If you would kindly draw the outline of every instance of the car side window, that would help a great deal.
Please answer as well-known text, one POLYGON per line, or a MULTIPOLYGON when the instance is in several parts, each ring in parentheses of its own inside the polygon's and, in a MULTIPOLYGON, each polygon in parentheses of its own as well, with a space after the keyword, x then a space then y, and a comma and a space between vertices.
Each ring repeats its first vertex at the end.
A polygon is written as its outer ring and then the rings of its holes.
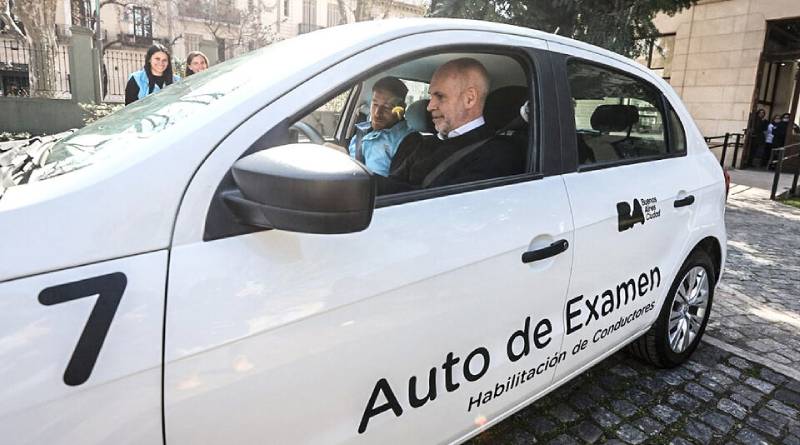
MULTIPOLYGON (((530 74, 532 70, 521 57, 499 54, 458 52, 433 54, 407 61, 361 79, 357 79, 334 97, 320 99, 312 112, 307 111, 290 126, 289 141, 322 144, 347 154, 364 164, 377 178, 379 195, 389 195, 447 188, 447 194, 460 192, 449 186, 518 176, 528 172, 530 125, 519 115, 523 104, 531 101, 530 74), (456 100, 462 83, 453 80, 435 85, 433 77, 438 67, 460 60, 461 65, 456 64, 453 75, 469 76, 472 70, 482 71, 488 76, 480 110, 468 119, 461 119, 467 112, 456 107, 461 103, 456 100), (437 125, 446 132, 438 136, 437 125), (341 130, 341 138, 336 138, 336 128, 341 130)), ((534 118, 537 107, 527 107, 534 118)))
POLYGON ((665 121, 660 93, 653 87, 641 80, 613 69, 575 60, 568 62, 568 78, 570 87, 575 120, 579 163, 583 165, 614 163, 635 159, 661 156, 668 153, 665 132, 665 121))
POLYGON ((348 89, 338 94, 302 118, 299 125, 297 124, 293 127, 290 136, 290 140, 297 142, 319 142, 311 140, 315 136, 320 136, 324 142, 334 142, 336 138, 336 130, 351 91, 352 90, 348 89), (311 131, 307 130, 310 126, 311 131))

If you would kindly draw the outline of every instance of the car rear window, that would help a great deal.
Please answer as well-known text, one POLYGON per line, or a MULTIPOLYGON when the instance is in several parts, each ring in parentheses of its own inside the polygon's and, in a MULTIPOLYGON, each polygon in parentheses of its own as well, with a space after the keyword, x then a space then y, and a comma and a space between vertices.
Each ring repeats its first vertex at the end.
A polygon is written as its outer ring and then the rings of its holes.
POLYGON ((631 159, 660 156, 668 153, 665 132, 665 122, 660 93, 645 82, 612 69, 574 60, 568 64, 568 73, 577 134, 580 165, 610 163, 631 159))

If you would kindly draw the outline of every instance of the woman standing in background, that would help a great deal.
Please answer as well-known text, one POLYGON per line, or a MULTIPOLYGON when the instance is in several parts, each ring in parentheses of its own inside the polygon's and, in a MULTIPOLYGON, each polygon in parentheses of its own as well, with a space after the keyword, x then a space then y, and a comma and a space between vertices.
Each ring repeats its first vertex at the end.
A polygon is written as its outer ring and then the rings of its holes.
POLYGON ((186 64, 186 77, 191 75, 208 69, 209 65, 208 59, 205 54, 199 51, 192 51, 187 55, 186 64))
POLYGON ((125 105, 132 103, 169 85, 181 79, 173 73, 171 58, 168 50, 162 44, 154 44, 148 50, 146 54, 144 68, 131 74, 127 83, 125 93, 125 105))

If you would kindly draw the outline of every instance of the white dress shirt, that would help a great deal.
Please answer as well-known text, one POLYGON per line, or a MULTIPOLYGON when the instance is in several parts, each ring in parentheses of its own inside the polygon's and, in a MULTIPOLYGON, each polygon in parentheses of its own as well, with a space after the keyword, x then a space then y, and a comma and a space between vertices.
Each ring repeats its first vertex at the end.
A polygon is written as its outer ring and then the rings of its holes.
POLYGON ((441 140, 453 138, 464 134, 468 132, 485 124, 484 116, 481 116, 449 132, 445 137, 442 135, 437 133, 437 135, 441 140))

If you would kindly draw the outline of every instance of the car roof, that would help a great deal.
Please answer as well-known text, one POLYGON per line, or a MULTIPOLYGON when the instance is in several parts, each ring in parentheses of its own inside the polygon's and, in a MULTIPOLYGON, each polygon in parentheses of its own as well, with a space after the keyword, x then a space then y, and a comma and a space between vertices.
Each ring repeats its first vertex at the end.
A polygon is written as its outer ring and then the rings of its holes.
POLYGON ((500 23, 475 20, 443 18, 398 18, 394 19, 377 20, 343 25, 322 29, 309 34, 325 33, 327 38, 332 38, 336 34, 343 36, 357 33, 365 40, 374 40, 376 44, 389 40, 407 35, 435 31, 452 31, 456 30, 496 32, 540 39, 591 52, 613 59, 641 71, 641 66, 629 58, 605 49, 569 38, 535 29, 500 23))

